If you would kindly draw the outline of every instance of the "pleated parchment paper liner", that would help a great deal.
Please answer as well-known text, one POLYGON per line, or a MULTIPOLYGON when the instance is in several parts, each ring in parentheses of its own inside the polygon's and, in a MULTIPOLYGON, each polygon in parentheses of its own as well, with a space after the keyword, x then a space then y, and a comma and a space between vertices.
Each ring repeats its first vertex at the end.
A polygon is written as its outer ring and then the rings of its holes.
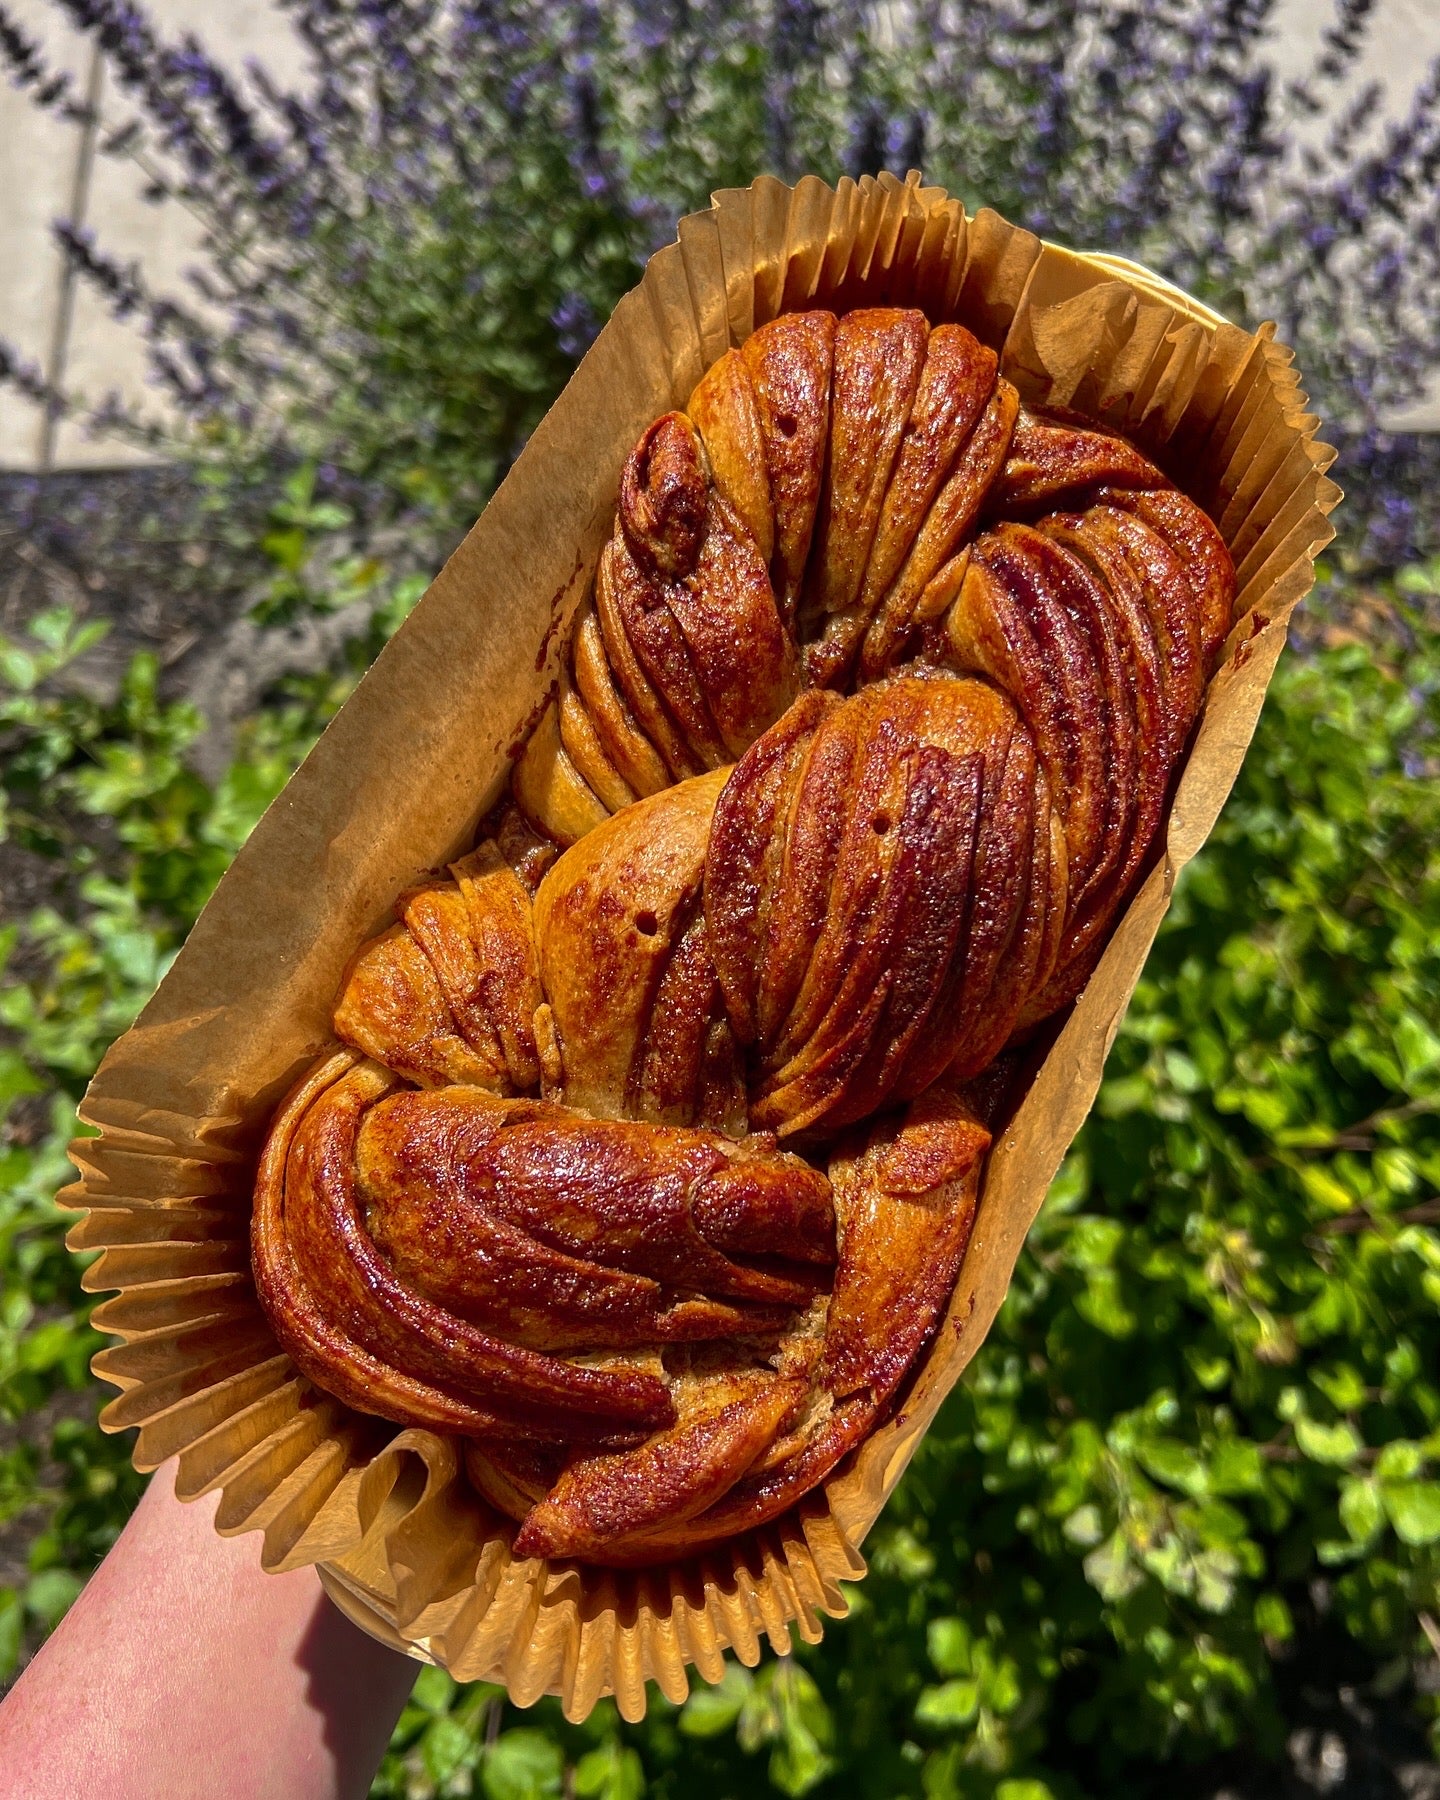
POLYGON ((687 1692, 687 1664, 716 1681, 726 1647, 754 1664, 764 1636, 780 1652, 846 1610, 842 1586, 865 1572, 859 1547, 938 1406, 980 1344, 1002 1300, 1022 1240, 1099 1084, 1101 1069, 1180 869, 1203 843, 1236 776, 1295 604, 1308 590, 1338 494, 1288 352, 1267 328, 1248 335, 1129 263, 1053 248, 987 210, 976 215, 915 176, 786 186, 770 177, 720 194, 650 261, 472 531, 241 851, 149 1007, 103 1061, 81 1111, 101 1135, 76 1142, 73 1248, 101 1252, 85 1276, 91 1290, 120 1289, 94 1316, 120 1342, 96 1355, 94 1370, 121 1391, 101 1415, 107 1429, 139 1428, 134 1462, 146 1471, 178 1453, 178 1491, 188 1498, 218 1488, 221 1532, 261 1531, 267 1570, 317 1563, 334 1599, 378 1636, 465 1679, 501 1680, 521 1705, 554 1691, 577 1720, 608 1692, 628 1719, 643 1714, 647 1679, 676 1701, 687 1692), (1215 516, 1239 567, 1239 620, 1216 678, 1169 817, 1167 853, 1128 908, 1099 967, 990 1158, 976 1230, 945 1322, 896 1414, 823 1489, 778 1524, 678 1566, 623 1574, 511 1558, 511 1532, 468 1489, 453 1443, 360 1417, 314 1389, 278 1349, 254 1298, 246 1244, 255 1157, 273 1104, 329 1039, 328 1014, 345 961, 415 875, 464 851, 507 776, 509 751, 551 685, 564 634, 609 528, 622 460, 649 419, 681 404, 711 361, 781 310, 910 302, 938 321, 958 318, 994 347, 1027 401, 1068 405, 1129 433, 1215 516))

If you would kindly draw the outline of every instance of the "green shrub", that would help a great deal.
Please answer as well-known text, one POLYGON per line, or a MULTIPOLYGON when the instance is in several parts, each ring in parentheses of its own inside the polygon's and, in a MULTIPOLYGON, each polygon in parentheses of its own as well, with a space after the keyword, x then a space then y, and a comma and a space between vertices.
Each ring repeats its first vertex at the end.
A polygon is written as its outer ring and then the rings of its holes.
POLYGON ((24 1648, 55 1623, 122 1526, 143 1485, 129 1466, 129 1440, 104 1437, 94 1422, 99 1392, 89 1380, 88 1359, 104 1340, 87 1324, 91 1301, 80 1290, 81 1261, 67 1252, 55 1192, 74 1176, 63 1150, 78 1128, 74 1108, 107 1045, 130 1024, 166 969, 208 893, 347 685, 315 683, 247 726, 236 763, 213 791, 186 767, 182 755, 203 724, 193 708, 158 699, 154 658, 136 656, 113 703, 98 702, 56 684, 98 634, 58 610, 33 619, 25 641, 0 643, 0 838, 54 860, 65 881, 61 900, 0 931, 0 1418, 12 1427, 14 1447, 0 1456, 0 1524, 21 1519, 27 1529, 29 1577, 22 1589, 0 1589, 0 1680, 11 1673, 24 1648))
MULTIPOLYGON (((552 1702, 519 1720, 495 1691, 424 1675, 376 1787, 380 1795, 673 1795, 754 1791, 992 1796, 997 1800, 1150 1792, 1159 1758, 1276 1754, 1283 1734, 1277 1681, 1316 1633, 1342 1639, 1382 1689, 1402 1692, 1434 1626, 1440 1555, 1440 953, 1433 928, 1440 913, 1440 635, 1402 600, 1378 649, 1343 642, 1285 661, 1236 793, 1210 845, 1187 874, 1113 1053, 1101 1097, 1032 1234, 1006 1306, 969 1379, 947 1404, 871 1541, 872 1572, 820 1649, 744 1672, 625 1729, 607 1704, 582 1729, 565 1726, 552 1702)), ((34 1527, 27 1583, 0 1597, 0 1657, 52 1625, 122 1523, 138 1489, 119 1444, 95 1431, 84 1365, 96 1343, 52 1201, 76 1097, 103 1046, 143 1002, 219 871, 354 675, 298 683, 246 731, 236 766, 213 791, 183 766, 194 714, 160 702, 143 658, 110 707, 55 693, 54 678, 78 641, 69 623, 52 616, 1 656, 0 735, 13 830, 39 849, 48 830, 77 872, 77 906, 40 914, 5 940, 18 965, 3 1002, 4 1191, 0 1206, 0 1401, 20 1440, 0 1465, 0 1512, 34 1527)), ((1432 607, 1440 570, 1412 570, 1400 585, 1432 607)))
MULTIPOLYGON (((614 1794, 743 1794, 767 1779, 780 1792, 1040 1800, 1161 1792, 1160 1761, 1202 1759, 1235 1745, 1251 1760, 1278 1756, 1286 1734, 1276 1688, 1300 1629, 1344 1642, 1383 1692, 1404 1688, 1408 1660, 1428 1656, 1440 1563, 1440 947, 1440 785, 1432 757, 1440 724, 1440 636, 1409 618, 1383 667, 1366 646, 1344 645, 1284 662, 1239 785, 1210 845, 1186 875, 1111 1058, 1101 1096, 1032 1233, 1001 1317, 963 1386, 950 1398, 870 1541, 871 1573, 820 1648, 698 1690, 678 1713, 657 1696, 645 1725, 625 1730, 608 1705, 577 1731, 546 1701, 536 1714, 577 1769, 616 1769, 614 1794)), ((470 1731, 463 1759, 442 1775, 433 1744, 458 1708, 501 1709, 493 1690, 451 1691, 429 1676, 403 1720, 377 1791, 394 1797, 494 1791, 487 1752, 470 1731)))

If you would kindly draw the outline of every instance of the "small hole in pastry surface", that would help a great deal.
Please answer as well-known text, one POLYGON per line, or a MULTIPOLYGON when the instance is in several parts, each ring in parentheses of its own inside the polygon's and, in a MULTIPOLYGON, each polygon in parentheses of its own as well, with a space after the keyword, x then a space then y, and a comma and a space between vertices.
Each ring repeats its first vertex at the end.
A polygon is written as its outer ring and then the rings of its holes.
POLYGON ((636 930, 643 936, 654 936, 658 929, 658 922, 656 914, 647 908, 637 913, 635 919, 636 930))
POLYGON ((880 811, 873 815, 871 822, 874 833, 878 836, 884 836, 890 829, 892 821, 888 813, 880 811))
POLYGON ((775 423, 778 433, 785 438, 792 438, 795 434, 798 427, 798 421, 794 415, 787 413, 781 413, 776 416, 775 423))

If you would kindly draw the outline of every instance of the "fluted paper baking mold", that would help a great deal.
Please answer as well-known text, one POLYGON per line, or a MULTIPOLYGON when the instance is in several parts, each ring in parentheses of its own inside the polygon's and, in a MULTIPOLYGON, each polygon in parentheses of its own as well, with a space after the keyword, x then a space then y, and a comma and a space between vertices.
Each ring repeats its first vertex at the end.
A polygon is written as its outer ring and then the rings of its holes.
POLYGON ((61 1199, 87 1213, 69 1235, 75 1250, 100 1250, 85 1285, 120 1292, 97 1307, 94 1323, 118 1339, 93 1364, 120 1391, 101 1416, 107 1429, 138 1428, 134 1462, 146 1471, 178 1454, 178 1491, 187 1498, 219 1488, 219 1531, 261 1531, 267 1570, 316 1564, 334 1601, 377 1636, 464 1679, 501 1681, 520 1705, 553 1691, 576 1720, 608 1693, 631 1720, 643 1714, 647 1680, 676 1702, 686 1695, 689 1669, 717 1681, 726 1648, 753 1665, 765 1638, 779 1652, 846 1610, 842 1585, 864 1575, 861 1545, 928 1424, 994 1321, 1026 1232, 1099 1084, 1102 1067, 1181 868, 1202 845, 1237 775, 1294 607, 1308 589, 1338 493, 1289 353, 1266 327, 1246 333, 1132 263, 1057 249, 987 210, 975 214, 915 175, 724 190, 649 262, 475 526, 238 855, 149 1007, 104 1059, 80 1112, 100 1133, 72 1146, 81 1178, 61 1199), (470 1490, 454 1442, 357 1415, 308 1383, 279 1349, 255 1300, 247 1236, 256 1157, 276 1101, 331 1040, 329 1014, 345 962, 415 876, 463 852, 505 782, 513 750, 555 679, 559 653, 611 523, 621 465, 639 431, 659 412, 682 405, 710 363, 782 310, 915 304, 935 323, 957 319, 994 347, 1025 402, 1067 406, 1126 433, 1217 520, 1237 564, 1237 617, 1170 809, 1164 853, 1118 923, 1104 957, 990 1154, 974 1233, 947 1316, 892 1415, 825 1484, 783 1519, 716 1552, 668 1567, 622 1572, 512 1557, 513 1530, 470 1490))

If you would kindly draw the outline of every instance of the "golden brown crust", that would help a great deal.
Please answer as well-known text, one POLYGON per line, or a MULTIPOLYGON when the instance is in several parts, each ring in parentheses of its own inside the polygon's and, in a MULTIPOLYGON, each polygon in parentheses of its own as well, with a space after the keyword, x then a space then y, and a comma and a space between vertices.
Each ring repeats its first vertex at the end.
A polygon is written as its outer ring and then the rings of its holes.
POLYGON ((830 312, 785 315, 754 332, 740 351, 753 386, 775 520, 772 568, 779 607, 787 625, 791 625, 811 551, 831 420, 831 393, 837 321, 830 312))
POLYGON ((516 762, 511 780, 513 795, 524 816, 562 846, 578 840, 608 817, 604 804, 580 775, 563 744, 557 705, 548 705, 516 762))
POLYGON ((638 798, 662 791, 670 779, 666 766, 637 723, 616 684, 605 650, 601 623, 592 607, 583 612, 576 630, 572 677, 608 760, 638 798))
POLYGON ((804 637, 812 641, 827 616, 846 612, 858 600, 926 360, 928 324, 918 311, 877 308, 854 312, 842 319, 836 333, 832 413, 822 506, 800 618, 804 637))
POLYGON ((1036 832, 1049 849, 1048 789, 1038 786, 1034 748, 1012 705, 992 686, 933 675, 896 677, 819 711, 807 735, 790 715, 740 760, 719 799, 706 867, 706 913, 726 1006, 752 1048, 751 1123, 786 1134, 828 1132, 918 1092, 947 1068, 976 1073, 1008 1036, 1022 1000, 1003 959, 1034 952, 1023 931, 1036 832), (995 1010, 997 992, 1011 995, 1008 1018, 995 1010))
POLYGON ((517 1093, 532 1090, 539 1078, 539 1064, 533 1026, 534 1014, 542 999, 529 893, 494 841, 487 840, 449 869, 464 899, 470 939, 480 971, 479 1000, 500 1043, 511 1088, 517 1093))
MULTIPOLYGON (((516 1541, 517 1550, 625 1566, 694 1554, 778 1516, 829 1474, 880 1418, 936 1323, 957 1275, 973 1225, 980 1169, 990 1135, 954 1091, 945 1089, 840 1146, 829 1164, 842 1246, 823 1336, 794 1335, 769 1369, 749 1369, 681 1381, 678 1424, 635 1449, 596 1458, 578 1455, 547 1497, 511 1491, 534 1504, 516 1541)), ((494 1494, 489 1451, 475 1448, 466 1461, 482 1490, 494 1494)), ((505 1448, 493 1459, 503 1469, 515 1454, 505 1448)))
POLYGON ((893 666, 903 652, 911 625, 938 617, 958 590, 969 551, 967 539, 997 472, 1003 466, 1018 408, 1018 394, 1004 378, 997 380, 994 391, 921 526, 895 584, 881 603, 865 640, 860 670, 862 679, 874 679, 893 666))
POLYGON ((690 399, 689 413, 702 437, 714 486, 735 512, 768 567, 774 553, 775 519, 758 400, 743 353, 733 350, 721 358, 700 382, 690 399))
MULTIPOLYGON (((991 352, 959 324, 930 328, 915 310, 870 307, 836 319, 822 312, 781 316, 718 362, 697 385, 688 413, 665 414, 645 431, 626 466, 614 533, 597 566, 594 606, 577 631, 555 726, 543 720, 518 769, 515 792, 532 819, 566 846, 617 805, 735 759, 793 703, 798 684, 841 687, 879 679, 937 638, 934 624, 957 607, 980 551, 1014 564, 1006 531, 1099 508, 1129 515, 1173 561, 1164 589, 1189 589, 1185 611, 1199 618, 1201 663, 1208 669, 1228 628, 1234 573, 1216 527, 1124 438, 1071 421, 1025 410, 991 352), (975 539, 982 517, 998 528, 975 539)), ((1067 650, 1098 662, 1097 680, 1109 682, 1114 658, 1108 594, 1098 606, 1085 598, 1091 584, 1058 559, 1040 577, 1062 610, 1078 596, 1084 645, 1067 650)), ((1111 838, 1086 814, 1087 792, 1072 797, 1053 758, 1047 764, 1079 863, 1097 853, 1100 868, 1072 867, 1073 906, 1104 884, 1111 838)), ((1066 966, 1085 966, 1088 937, 1066 966)), ((1021 561, 1046 555, 1029 544, 1021 561)), ((1124 742, 1123 717, 1109 735, 1124 742)))
POLYGON ((498 1089, 502 1079, 492 1033, 487 1030, 479 1046, 465 1042, 436 973, 421 946, 401 923, 396 925, 362 947, 348 968, 334 1018, 335 1031, 342 1040, 420 1085, 431 1086, 460 1080, 498 1089))
POLYGON ((664 1425, 673 1410, 663 1384, 638 1372, 571 1368, 476 1331, 404 1287, 369 1238, 353 1176, 353 1145, 366 1109, 396 1085, 389 1072, 346 1054, 329 1060, 300 1085, 277 1115, 259 1170, 252 1227, 253 1261, 258 1293, 282 1345, 305 1373, 359 1410, 444 1431, 524 1439, 569 1438, 664 1425))
POLYGON ((533 1019, 541 998, 530 894, 490 840, 452 866, 450 882, 430 882, 402 894, 396 905, 399 922, 361 948, 347 969, 333 1020, 338 1037, 422 1087, 468 1082, 501 1093, 531 1090, 540 1078, 533 1019))
POLYGON ((528 1512, 514 1543, 516 1553, 610 1561, 623 1555, 656 1531, 682 1527, 723 1499, 772 1441, 786 1415, 794 1411, 806 1394, 805 1382, 760 1371, 725 1372, 695 1386, 674 1426, 654 1435, 634 1450, 577 1458, 568 1465, 549 1492, 528 1512))
POLYGON ((1235 575, 1219 530, 1132 445, 1081 420, 1032 414, 971 333, 902 308, 782 315, 714 364, 682 411, 647 426, 624 468, 614 526, 567 649, 556 696, 520 754, 494 840, 399 898, 396 923, 356 953, 334 1016, 349 1050, 317 1070, 277 1115, 256 1187, 256 1284, 282 1344, 312 1379, 358 1409, 465 1437, 469 1479, 519 1525, 516 1552, 632 1565, 692 1554, 775 1517, 826 1477, 884 1416, 942 1315, 970 1237, 989 1134, 979 1115, 999 1054, 1075 997, 1156 848, 1173 782, 1231 620, 1235 575))
MULTIPOLYGON (((711 815, 726 778, 724 770, 681 783, 616 815, 561 857, 544 879, 535 900, 535 930, 540 949, 540 974, 559 1040, 566 1103, 601 1118, 648 1117, 660 1122, 676 1108, 646 1107, 645 1063, 651 1050, 651 1022, 660 988, 674 963, 695 912, 703 878, 711 815)), ((711 1010, 707 997, 701 1011, 707 1020, 711 1010)), ((687 1094, 678 1109, 683 1115, 690 1101, 687 1094)))

